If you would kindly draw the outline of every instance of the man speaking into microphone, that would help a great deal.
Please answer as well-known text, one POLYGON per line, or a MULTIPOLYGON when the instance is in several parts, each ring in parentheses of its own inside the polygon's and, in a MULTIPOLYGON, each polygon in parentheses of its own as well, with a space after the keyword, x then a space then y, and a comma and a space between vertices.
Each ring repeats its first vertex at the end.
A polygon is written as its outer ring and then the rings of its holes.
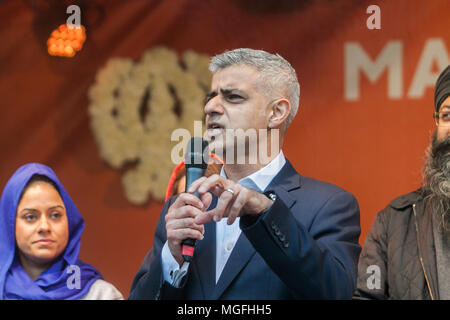
POLYGON ((152 249, 147 255, 133 282, 129 299, 350 299, 355 289, 358 257, 361 249, 358 243, 360 232, 358 204, 354 196, 339 187, 299 175, 281 151, 286 132, 298 110, 300 89, 295 70, 283 57, 260 50, 236 49, 213 57, 209 66, 214 78, 204 108, 209 150, 222 156, 224 163, 220 174, 200 178, 190 184, 185 193, 170 198, 164 205, 157 225, 152 249), (183 255, 183 244, 188 239, 196 240, 190 263, 183 255))

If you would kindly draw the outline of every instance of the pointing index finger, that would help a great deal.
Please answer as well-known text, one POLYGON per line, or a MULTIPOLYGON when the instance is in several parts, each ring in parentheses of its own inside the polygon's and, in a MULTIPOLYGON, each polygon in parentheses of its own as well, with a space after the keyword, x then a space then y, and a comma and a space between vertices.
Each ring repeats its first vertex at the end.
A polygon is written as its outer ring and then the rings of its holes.
POLYGON ((201 210, 204 209, 204 205, 202 201, 197 197, 194 195, 187 193, 181 193, 172 205, 173 208, 178 208, 186 205, 190 205, 196 207, 201 210))
POLYGON ((208 177, 202 177, 194 181, 189 187, 187 191, 189 193, 194 193, 197 189, 207 178, 208 177))
POLYGON ((217 195, 215 196, 219 196, 226 187, 227 183, 226 179, 217 174, 214 174, 206 179, 198 188, 198 190, 199 194, 203 194, 209 191, 211 191, 217 195), (221 191, 218 194, 217 191, 221 191))

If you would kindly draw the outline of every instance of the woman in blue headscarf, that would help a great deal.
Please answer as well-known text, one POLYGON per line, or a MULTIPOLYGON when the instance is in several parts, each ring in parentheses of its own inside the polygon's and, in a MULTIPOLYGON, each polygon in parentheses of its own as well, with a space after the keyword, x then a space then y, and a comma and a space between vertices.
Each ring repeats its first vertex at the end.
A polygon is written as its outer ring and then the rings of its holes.
POLYGON ((79 260, 80 241, 84 226, 84 221, 80 213, 53 171, 49 168, 41 164, 32 163, 23 166, 17 170, 7 183, 3 191, 0 201, 0 299, 54 299, 58 300, 69 299, 124 299, 119 291, 111 284, 103 280, 101 275, 94 267, 79 260))

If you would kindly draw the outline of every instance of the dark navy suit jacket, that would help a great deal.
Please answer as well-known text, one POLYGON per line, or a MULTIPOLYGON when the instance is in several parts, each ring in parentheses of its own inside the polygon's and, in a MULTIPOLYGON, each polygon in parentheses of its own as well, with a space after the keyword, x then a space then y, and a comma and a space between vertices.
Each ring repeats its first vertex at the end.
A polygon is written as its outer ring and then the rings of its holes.
POLYGON ((197 242, 193 261, 190 266, 184 284, 181 288, 174 288, 162 278, 161 251, 166 240, 165 223, 165 215, 176 197, 167 200, 156 228, 153 248, 147 255, 132 284, 129 299, 350 299, 356 286, 357 264, 361 248, 358 242, 360 231, 359 209, 357 201, 353 195, 334 185, 299 175, 288 161, 265 190, 274 192, 277 198, 271 208, 264 214, 257 216, 242 216, 239 223, 242 231, 216 285, 215 280, 216 258, 216 233, 215 222, 206 224, 204 239, 197 242))

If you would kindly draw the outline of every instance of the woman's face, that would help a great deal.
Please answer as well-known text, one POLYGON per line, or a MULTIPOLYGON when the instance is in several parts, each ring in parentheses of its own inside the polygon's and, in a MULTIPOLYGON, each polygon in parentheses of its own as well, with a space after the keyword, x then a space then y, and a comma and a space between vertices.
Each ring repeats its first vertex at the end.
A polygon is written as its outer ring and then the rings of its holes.
POLYGON ((17 207, 15 230, 16 243, 21 257, 39 265, 49 264, 63 252, 68 242, 68 222, 64 203, 56 189, 51 185, 45 182, 33 182, 26 190, 17 207))

